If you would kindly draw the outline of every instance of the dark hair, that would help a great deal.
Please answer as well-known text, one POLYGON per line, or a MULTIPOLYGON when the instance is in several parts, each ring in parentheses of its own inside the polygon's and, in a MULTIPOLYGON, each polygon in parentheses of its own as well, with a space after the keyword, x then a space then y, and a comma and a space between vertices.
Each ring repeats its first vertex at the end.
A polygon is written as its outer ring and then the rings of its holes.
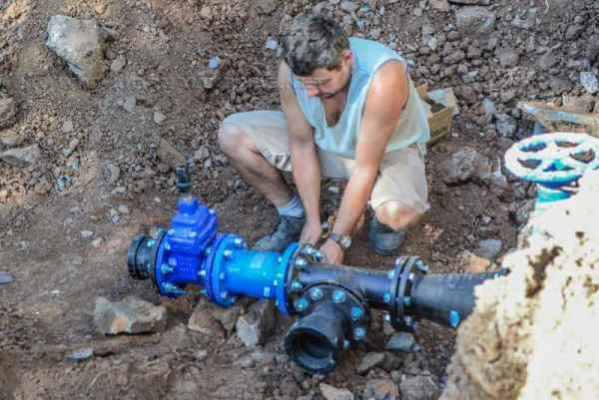
POLYGON ((319 15, 310 14, 296 17, 287 31, 283 33, 281 42, 282 46, 282 56, 294 74, 301 76, 309 76, 318 68, 326 68, 330 70, 340 67, 342 52, 349 49, 349 40, 343 28, 332 19, 319 15))

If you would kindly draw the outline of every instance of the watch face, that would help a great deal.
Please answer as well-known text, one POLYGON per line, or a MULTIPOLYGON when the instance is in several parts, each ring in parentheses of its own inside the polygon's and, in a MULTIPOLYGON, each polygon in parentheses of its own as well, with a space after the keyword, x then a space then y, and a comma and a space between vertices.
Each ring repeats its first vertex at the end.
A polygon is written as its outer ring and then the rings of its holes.
POLYGON ((340 243, 342 246, 343 247, 347 249, 348 248, 351 246, 351 238, 348 236, 342 235, 340 238, 340 243))

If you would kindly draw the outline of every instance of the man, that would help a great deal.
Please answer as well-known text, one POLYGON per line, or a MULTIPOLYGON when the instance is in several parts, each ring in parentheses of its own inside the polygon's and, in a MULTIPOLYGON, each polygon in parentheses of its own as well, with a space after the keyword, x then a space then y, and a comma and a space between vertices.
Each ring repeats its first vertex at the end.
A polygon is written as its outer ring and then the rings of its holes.
POLYGON ((427 109, 419 96, 400 56, 382 44, 357 38, 347 38, 342 28, 333 21, 323 16, 311 15, 296 18, 282 42, 283 58, 279 70, 278 79, 282 111, 258 111, 234 114, 225 119, 219 132, 219 145, 244 179, 276 206, 279 214, 279 224, 273 233, 259 240, 254 249, 266 251, 281 251, 294 241, 316 244, 322 234, 320 208, 320 176, 349 179, 331 233, 320 249, 330 263, 341 263, 345 252, 351 243, 351 235, 369 203, 376 214, 370 224, 369 243, 378 254, 389 255, 396 253, 406 236, 406 229, 417 221, 428 208, 425 170, 422 152, 430 134, 427 122, 427 109), (286 184, 279 170, 291 170, 299 195, 293 193, 286 184))

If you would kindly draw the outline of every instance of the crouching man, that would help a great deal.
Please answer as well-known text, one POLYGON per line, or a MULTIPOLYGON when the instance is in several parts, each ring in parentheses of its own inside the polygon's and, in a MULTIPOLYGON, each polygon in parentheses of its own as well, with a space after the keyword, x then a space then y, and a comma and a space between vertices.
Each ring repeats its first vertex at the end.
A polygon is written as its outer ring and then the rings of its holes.
POLYGON ((348 180, 331 234, 320 248, 330 263, 342 263, 345 250, 351 245, 351 236, 369 203, 375 213, 369 228, 369 243, 374 251, 382 255, 394 255, 406 238, 406 229, 418 221, 428 209, 424 156, 425 144, 430 136, 427 120, 427 110, 408 74, 405 62, 397 53, 377 42, 356 38, 348 38, 341 27, 332 20, 317 14, 297 17, 281 40, 283 59, 279 67, 278 80, 282 111, 257 111, 233 114, 224 120, 219 132, 219 145, 232 164, 246 181, 273 203, 279 214, 279 223, 273 233, 259 240, 254 249, 265 251, 282 251, 293 241, 316 244, 322 233, 320 206, 321 176, 348 180), (291 171, 298 194, 294 194, 282 177, 280 170, 291 171))

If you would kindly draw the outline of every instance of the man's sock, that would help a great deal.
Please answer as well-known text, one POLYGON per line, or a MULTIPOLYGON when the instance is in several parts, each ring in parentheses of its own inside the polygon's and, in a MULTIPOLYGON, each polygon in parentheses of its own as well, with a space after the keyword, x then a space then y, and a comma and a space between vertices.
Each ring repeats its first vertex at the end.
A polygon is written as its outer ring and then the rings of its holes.
POLYGON ((297 217, 295 218, 303 217, 305 213, 303 205, 299 196, 296 193, 288 203, 281 207, 277 207, 277 212, 278 210, 279 215, 284 216, 297 217))

